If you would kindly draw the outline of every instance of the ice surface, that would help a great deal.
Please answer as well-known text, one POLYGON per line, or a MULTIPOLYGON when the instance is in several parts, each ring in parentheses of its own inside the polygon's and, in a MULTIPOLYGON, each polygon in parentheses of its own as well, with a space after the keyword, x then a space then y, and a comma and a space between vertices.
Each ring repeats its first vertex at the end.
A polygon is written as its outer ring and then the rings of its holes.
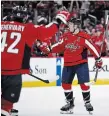
MULTIPOLYGON (((83 103, 82 97, 81 90, 79 86, 73 86, 72 89, 74 90, 75 102, 74 114, 60 114, 60 109, 65 103, 65 99, 62 88, 60 87, 45 87, 27 88, 23 88, 22 91, 21 96, 19 102, 20 103, 15 104, 15 108, 19 110, 19 116, 90 116, 88 112, 86 110, 84 106, 84 101, 83 103)), ((98 85, 94 86, 91 86, 91 102, 94 108, 93 115, 94 116, 109 116, 109 85, 103 85, 99 86, 98 85)))

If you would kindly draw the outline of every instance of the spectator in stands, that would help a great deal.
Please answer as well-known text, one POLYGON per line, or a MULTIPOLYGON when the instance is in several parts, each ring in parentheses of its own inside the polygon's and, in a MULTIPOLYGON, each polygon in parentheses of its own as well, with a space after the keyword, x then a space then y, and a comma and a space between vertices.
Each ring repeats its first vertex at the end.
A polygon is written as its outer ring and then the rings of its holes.
POLYGON ((96 45, 101 51, 101 56, 106 56, 107 44, 107 40, 104 35, 104 29, 101 25, 97 25, 95 29, 95 33, 96 31, 95 36, 92 37, 92 42, 96 44, 96 45))
POLYGON ((105 24, 105 19, 102 17, 100 20, 100 23, 104 28, 105 24))

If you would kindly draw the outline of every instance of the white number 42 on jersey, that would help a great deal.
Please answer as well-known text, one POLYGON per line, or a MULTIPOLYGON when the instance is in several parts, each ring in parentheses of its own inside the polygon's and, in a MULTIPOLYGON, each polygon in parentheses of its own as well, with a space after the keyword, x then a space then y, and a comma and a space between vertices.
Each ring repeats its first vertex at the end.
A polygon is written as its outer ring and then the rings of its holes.
POLYGON ((7 34, 9 33, 6 32, 2 32, 1 35, 1 52, 3 52, 6 46, 7 47, 9 48, 7 48, 7 52, 10 53, 18 54, 19 50, 20 49, 15 48, 18 43, 20 42, 21 38, 21 33, 16 32, 12 32, 10 35, 10 39, 14 39, 14 41, 9 47, 8 46, 6 42, 7 38, 7 34))

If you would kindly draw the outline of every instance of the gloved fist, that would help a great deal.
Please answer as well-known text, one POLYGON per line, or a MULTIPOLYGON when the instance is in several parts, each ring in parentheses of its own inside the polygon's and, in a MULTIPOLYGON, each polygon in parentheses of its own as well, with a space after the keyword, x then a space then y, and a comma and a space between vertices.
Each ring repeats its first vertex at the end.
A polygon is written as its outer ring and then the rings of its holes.
POLYGON ((96 60, 95 64, 96 68, 100 69, 101 68, 103 63, 101 58, 100 58, 96 59, 96 60))
POLYGON ((37 47, 45 54, 46 54, 50 53, 50 50, 47 44, 48 43, 43 42, 37 47))
POLYGON ((61 23, 67 24, 67 22, 70 16, 70 13, 67 11, 59 11, 56 16, 55 19, 56 17, 56 21, 59 26, 61 23))

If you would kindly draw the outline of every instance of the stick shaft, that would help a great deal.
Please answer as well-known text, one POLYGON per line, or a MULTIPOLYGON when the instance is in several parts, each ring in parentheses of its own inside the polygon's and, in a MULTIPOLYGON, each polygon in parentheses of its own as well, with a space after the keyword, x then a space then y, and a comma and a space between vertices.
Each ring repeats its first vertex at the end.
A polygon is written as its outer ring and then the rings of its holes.
POLYGON ((45 83, 49 83, 49 80, 45 80, 38 77, 34 75, 30 74, 29 75, 45 83))
POLYGON ((94 80, 95 83, 97 80, 98 70, 100 69, 97 68, 94 80))
MULTIPOLYGON (((103 45, 104 43, 107 30, 108 18, 109 18, 107 14, 105 26, 105 31, 103 37, 103 42, 101 46, 100 53, 100 57, 102 53, 103 45)), ((99 69, 97 68, 94 80, 95 83, 97 81, 97 77, 99 69)))

